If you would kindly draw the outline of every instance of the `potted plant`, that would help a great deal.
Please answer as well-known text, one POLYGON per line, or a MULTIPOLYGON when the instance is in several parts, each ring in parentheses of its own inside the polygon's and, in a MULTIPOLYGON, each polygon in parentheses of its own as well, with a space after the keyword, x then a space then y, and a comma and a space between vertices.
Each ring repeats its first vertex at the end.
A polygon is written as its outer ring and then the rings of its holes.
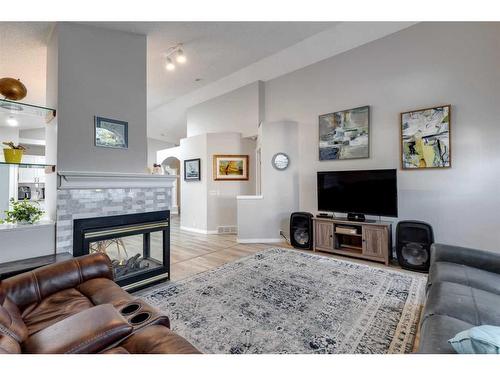
POLYGON ((16 145, 12 142, 3 142, 3 145, 7 146, 7 148, 4 148, 3 152, 4 152, 5 161, 8 163, 13 163, 17 164, 21 163, 22 157, 26 149, 24 146, 20 145, 16 145))
POLYGON ((40 220, 40 219, 45 212, 39 208, 39 202, 31 202, 25 199, 21 201, 17 201, 11 198, 10 203, 13 209, 5 211, 6 218, 2 221, 9 223, 29 224, 33 224, 40 220))

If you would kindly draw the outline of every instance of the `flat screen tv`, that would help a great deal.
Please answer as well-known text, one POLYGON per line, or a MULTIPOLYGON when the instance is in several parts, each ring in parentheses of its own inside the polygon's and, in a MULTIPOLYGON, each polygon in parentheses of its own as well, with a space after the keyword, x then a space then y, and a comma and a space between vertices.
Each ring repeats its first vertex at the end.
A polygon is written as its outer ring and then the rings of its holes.
POLYGON ((347 213, 349 219, 357 219, 364 220, 364 214, 371 215, 393 217, 397 217, 398 210, 397 189, 397 178, 396 169, 381 169, 377 170, 340 171, 322 172, 318 172, 317 177, 318 201, 318 211, 347 213))

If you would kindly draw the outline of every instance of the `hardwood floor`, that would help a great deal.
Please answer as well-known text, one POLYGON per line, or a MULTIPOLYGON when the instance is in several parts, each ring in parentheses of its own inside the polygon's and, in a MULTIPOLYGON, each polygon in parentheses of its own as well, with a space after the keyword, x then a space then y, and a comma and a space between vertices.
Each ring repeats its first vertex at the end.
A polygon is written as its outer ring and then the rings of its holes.
MULTIPOLYGON (((241 244, 236 241, 236 235, 201 234, 185 231, 180 229, 180 221, 178 215, 171 215, 171 280, 176 281, 201 272, 220 266, 224 264, 271 247, 293 248, 288 243, 284 241, 280 243, 272 244, 241 244)), ((410 271, 402 270, 396 262, 392 262, 389 266, 374 262, 340 256, 322 252, 317 252, 314 254, 365 264, 372 266, 385 268, 386 267, 396 268, 404 272, 413 273, 410 271)), ((304 251, 310 253, 310 249, 304 251)))
POLYGON ((192 275, 212 269, 235 260, 271 247, 291 247, 285 242, 274 244, 241 244, 236 241, 236 235, 228 234, 223 235, 211 234, 201 234, 185 231, 180 229, 180 221, 178 215, 171 215, 171 280, 174 281, 183 279, 192 275))

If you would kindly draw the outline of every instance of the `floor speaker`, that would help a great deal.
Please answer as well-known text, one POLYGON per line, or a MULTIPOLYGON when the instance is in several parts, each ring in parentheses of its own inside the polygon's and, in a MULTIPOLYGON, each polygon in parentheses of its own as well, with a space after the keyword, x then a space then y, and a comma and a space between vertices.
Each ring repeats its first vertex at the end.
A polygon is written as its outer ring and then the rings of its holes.
POLYGON ((290 221, 290 233, 291 245, 296 248, 305 249, 312 249, 313 242, 313 238, 312 221, 313 216, 311 213, 303 212, 295 212, 291 214, 290 221))
POLYGON ((417 221, 401 221, 397 224, 396 233, 396 252, 399 264, 402 268, 415 271, 424 272, 428 272, 430 264, 430 247, 434 241, 434 237, 432 228, 428 223, 417 221))

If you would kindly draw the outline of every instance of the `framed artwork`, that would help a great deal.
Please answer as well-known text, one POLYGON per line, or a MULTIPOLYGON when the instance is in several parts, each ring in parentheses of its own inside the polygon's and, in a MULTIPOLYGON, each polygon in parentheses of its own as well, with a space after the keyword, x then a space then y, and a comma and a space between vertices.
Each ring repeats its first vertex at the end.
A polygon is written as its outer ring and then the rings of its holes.
POLYGON ((128 149, 128 123, 123 121, 115 120, 97 116, 94 116, 94 130, 95 146, 119 149, 128 149))
POLYGON ((184 180, 187 181, 201 181, 200 164, 201 163, 200 158, 196 158, 198 159, 194 159, 184 160, 184 180))
POLYGON ((423 109, 401 113, 401 168, 410 170, 414 169, 447 168, 451 167, 451 151, 450 134, 451 128, 451 105, 446 105, 437 107, 423 109))
POLYGON ((214 180, 219 181, 224 181, 249 180, 249 155, 213 155, 213 176, 214 180))
POLYGON ((369 106, 365 106, 322 115, 319 116, 319 160, 337 160, 367 158, 369 157, 369 129, 370 113, 369 106))

